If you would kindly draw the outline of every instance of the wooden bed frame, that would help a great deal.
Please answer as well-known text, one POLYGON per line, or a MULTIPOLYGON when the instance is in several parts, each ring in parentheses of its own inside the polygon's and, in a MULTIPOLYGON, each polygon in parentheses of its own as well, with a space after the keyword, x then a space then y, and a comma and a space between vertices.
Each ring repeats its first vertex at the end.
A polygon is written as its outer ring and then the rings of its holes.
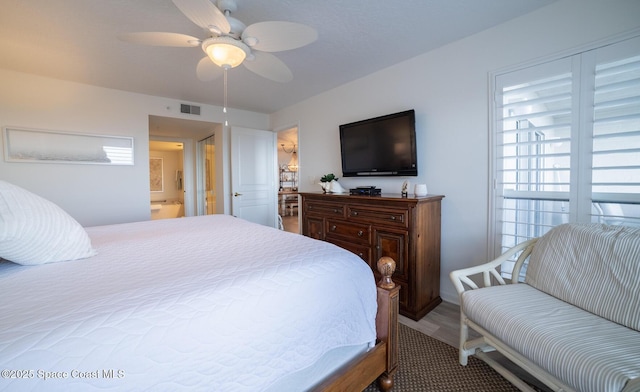
POLYGON ((377 267, 382 276, 381 280, 377 284, 377 296, 378 308, 376 318, 377 341, 375 347, 359 357, 351 361, 318 386, 314 391, 362 391, 376 379, 381 390, 386 392, 391 390, 394 384, 394 377, 398 364, 398 328, 399 294, 400 287, 395 284, 391 278, 396 266, 395 261, 389 257, 381 257, 377 263, 377 267))

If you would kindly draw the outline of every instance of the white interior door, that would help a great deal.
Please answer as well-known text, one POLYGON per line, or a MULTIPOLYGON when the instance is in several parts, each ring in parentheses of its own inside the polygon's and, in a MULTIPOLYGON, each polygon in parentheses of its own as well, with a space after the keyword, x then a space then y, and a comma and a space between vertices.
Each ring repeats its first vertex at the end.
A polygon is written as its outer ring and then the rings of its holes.
POLYGON ((237 217, 268 226, 276 227, 277 189, 276 179, 275 132, 234 127, 231 130, 231 172, 232 214, 237 217))

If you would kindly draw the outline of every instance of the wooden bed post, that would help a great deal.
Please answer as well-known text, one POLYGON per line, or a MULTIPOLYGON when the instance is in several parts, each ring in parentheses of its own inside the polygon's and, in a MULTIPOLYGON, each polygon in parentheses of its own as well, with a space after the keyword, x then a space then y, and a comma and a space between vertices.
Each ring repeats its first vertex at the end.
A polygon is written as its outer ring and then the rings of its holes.
POLYGON ((381 257, 377 263, 377 267, 382 276, 377 285, 378 308, 377 312, 376 321, 377 338, 381 341, 386 341, 387 345, 386 366, 386 370, 378 379, 379 387, 384 391, 389 391, 393 386, 394 382, 393 378, 398 365, 398 323, 399 301, 399 293, 400 287, 393 282, 391 277, 396 267, 395 261, 389 257, 381 257))
POLYGON ((399 294, 400 287, 390 280, 397 264, 391 257, 382 257, 377 264, 378 270, 382 276, 381 280, 377 283, 377 296, 378 308, 376 316, 376 323, 377 341, 375 346, 365 354, 350 362, 332 376, 316 387, 312 391, 338 391, 343 392, 362 391, 377 378, 380 389, 385 392, 390 391, 394 384, 394 377, 398 364, 398 328, 399 294))

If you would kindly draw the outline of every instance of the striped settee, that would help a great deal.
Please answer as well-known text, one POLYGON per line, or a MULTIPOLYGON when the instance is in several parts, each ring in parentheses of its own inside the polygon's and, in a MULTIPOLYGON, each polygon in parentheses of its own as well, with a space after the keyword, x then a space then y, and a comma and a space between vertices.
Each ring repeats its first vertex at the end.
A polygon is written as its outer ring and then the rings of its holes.
POLYGON ((461 312, 460 363, 466 366, 468 356, 477 355, 523 391, 534 391, 528 384, 523 382, 487 352, 495 349, 555 391, 605 392, 612 391, 640 391, 640 228, 594 224, 564 224, 554 228, 542 237, 530 240, 511 249, 495 260, 486 264, 451 272, 450 277, 459 294, 461 312), (519 276, 523 264, 527 264, 524 282, 507 284, 498 273, 501 264, 514 255, 519 255, 512 276, 519 276), (482 278, 482 284, 478 284, 472 277, 482 278))

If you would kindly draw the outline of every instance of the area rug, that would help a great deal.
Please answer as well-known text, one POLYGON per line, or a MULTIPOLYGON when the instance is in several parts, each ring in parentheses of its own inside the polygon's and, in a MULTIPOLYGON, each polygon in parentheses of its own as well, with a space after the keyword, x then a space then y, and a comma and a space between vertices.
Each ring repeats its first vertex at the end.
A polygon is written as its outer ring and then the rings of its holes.
MULTIPOLYGON (((436 339, 430 337, 403 324, 399 324, 399 367, 394 378, 393 392, 419 392, 423 391, 456 392, 464 391, 485 392, 519 391, 515 387, 485 363, 475 357, 470 357, 467 366, 461 366, 458 361, 458 350, 436 339)), ((374 383, 365 389, 365 392, 378 392, 380 388, 374 383)))

